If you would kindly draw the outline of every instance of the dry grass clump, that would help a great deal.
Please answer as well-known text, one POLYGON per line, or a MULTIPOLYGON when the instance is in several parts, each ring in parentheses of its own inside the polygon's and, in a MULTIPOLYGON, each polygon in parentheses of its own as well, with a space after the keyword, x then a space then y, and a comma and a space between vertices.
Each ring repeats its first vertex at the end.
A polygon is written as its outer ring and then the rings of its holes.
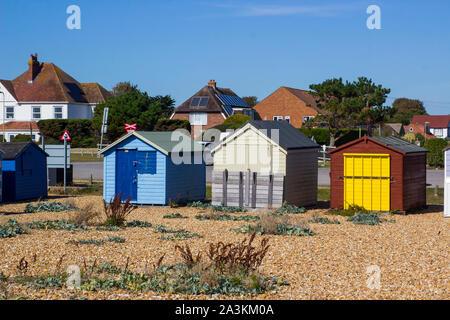
POLYGON ((113 199, 108 203, 103 200, 104 208, 104 212, 107 218, 104 225, 111 226, 118 226, 120 227, 125 225, 126 218, 132 211, 136 209, 136 207, 130 203, 132 197, 128 197, 124 204, 122 201, 122 197, 121 193, 115 195, 113 199))
POLYGON ((84 226, 96 225, 100 223, 101 221, 101 212, 95 209, 95 206, 93 202, 91 202, 84 205, 80 208, 77 210, 70 212, 69 217, 69 221, 78 225, 86 225, 84 226))

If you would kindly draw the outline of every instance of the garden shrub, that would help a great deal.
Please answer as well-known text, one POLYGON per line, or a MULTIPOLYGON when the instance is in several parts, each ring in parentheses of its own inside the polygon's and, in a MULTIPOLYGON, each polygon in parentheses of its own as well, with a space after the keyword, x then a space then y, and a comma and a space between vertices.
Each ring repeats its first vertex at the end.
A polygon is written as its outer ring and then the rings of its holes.
POLYGON ((438 167, 443 167, 444 165, 444 154, 443 149, 447 147, 448 145, 447 141, 444 139, 440 139, 434 138, 436 139, 430 139, 425 142, 424 147, 425 148, 429 151, 427 155, 427 163, 429 166, 438 167))
POLYGON ((184 129, 190 132, 191 130, 191 126, 189 121, 187 120, 175 119, 159 119, 155 125, 155 126, 153 131, 170 131, 168 132, 174 131, 178 129, 184 129))
POLYGON ((9 219, 6 225, 0 226, 0 238, 7 238, 14 237, 17 235, 23 234, 27 234, 27 232, 16 220, 10 219, 9 219))
POLYGON ((276 212, 269 213, 269 215, 280 216, 282 216, 286 214, 298 214, 305 213, 307 210, 303 207, 298 207, 294 205, 283 204, 282 207, 281 207, 274 211, 276 212))
POLYGON ((152 227, 154 226, 150 223, 145 221, 134 220, 130 222, 128 222, 126 223, 126 227, 139 227, 143 228, 152 227))
POLYGON ((110 242, 120 243, 124 243, 126 240, 125 238, 119 237, 109 237, 107 241, 110 242))
POLYGON ((82 225, 80 225, 67 221, 69 220, 62 219, 64 220, 54 220, 38 221, 34 221, 30 223, 27 223, 26 226, 31 229, 42 229, 46 230, 50 229, 55 230, 65 230, 69 231, 82 230, 87 230, 88 228, 82 225))
POLYGON ((60 138, 63 132, 67 129, 72 138, 70 142, 72 148, 93 148, 97 147, 95 138, 96 136, 95 131, 92 126, 92 121, 84 119, 51 119, 47 120, 41 120, 37 122, 41 135, 46 138, 46 144, 55 143, 57 144, 61 143, 60 138))
POLYGON ((28 204, 26 206, 24 212, 27 213, 33 213, 46 211, 51 212, 57 212, 72 211, 77 209, 77 207, 76 207, 71 204, 63 204, 59 202, 41 202, 36 205, 28 204))
POLYGON ((252 225, 245 225, 235 229, 230 230, 234 233, 255 233, 261 235, 267 234, 280 235, 308 236, 312 236, 313 232, 309 229, 307 225, 303 223, 292 223, 285 217, 281 216, 268 215, 264 216, 261 216, 261 220, 258 224, 252 225))
POLYGON ((319 217, 315 215, 313 215, 313 219, 309 221, 312 223, 330 224, 340 224, 340 222, 336 219, 331 220, 325 217, 319 217))
POLYGON ((103 245, 105 242, 102 240, 89 239, 87 240, 70 240, 66 243, 68 244, 81 245, 103 245))
POLYGON ((358 214, 348 218, 347 221, 351 221, 355 224, 370 225, 377 225, 386 220, 380 219, 380 217, 376 214, 358 214))
POLYGON ((184 216, 179 213, 170 213, 165 215, 164 214, 163 218, 168 219, 176 219, 178 218, 185 219, 189 217, 185 216, 184 216))
POLYGON ((228 214, 209 214, 211 215, 205 214, 207 215, 199 215, 195 216, 195 218, 202 221, 205 220, 224 221, 228 220, 235 221, 253 221, 258 220, 261 218, 258 216, 247 215, 241 216, 232 216, 228 214))

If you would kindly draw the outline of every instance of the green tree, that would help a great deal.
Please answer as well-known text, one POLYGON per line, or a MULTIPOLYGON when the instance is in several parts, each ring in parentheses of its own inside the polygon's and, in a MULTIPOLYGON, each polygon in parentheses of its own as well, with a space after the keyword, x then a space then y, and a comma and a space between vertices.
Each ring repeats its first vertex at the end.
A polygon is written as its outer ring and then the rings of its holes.
POLYGON ((109 107, 108 125, 106 137, 109 142, 113 142, 121 136, 126 133, 124 127, 124 123, 137 123, 137 130, 143 130, 152 131, 155 125, 159 119, 166 118, 173 110, 174 100, 169 96, 158 96, 152 97, 136 88, 133 88, 128 91, 113 98, 104 103, 100 104, 96 106, 92 122, 93 126, 99 133, 101 129, 103 116, 103 111, 105 107, 109 107))
POLYGON ((245 103, 246 102, 249 107, 253 107, 259 102, 257 97, 255 96, 244 96, 243 98, 242 96, 242 101, 243 99, 245 103))
POLYGON ((392 105, 396 110, 394 114, 390 117, 389 122, 399 122, 404 125, 408 125, 414 115, 428 115, 422 101, 414 99, 403 98, 399 98, 394 101, 392 105))
POLYGON ((329 79, 319 84, 314 84, 310 85, 311 92, 318 102, 318 107, 323 110, 313 121, 308 122, 308 126, 318 126, 328 128, 330 133, 330 146, 334 146, 337 139, 344 135, 356 126, 367 121, 374 123, 383 119, 384 114, 388 111, 383 105, 390 90, 383 87, 372 82, 372 80, 361 76, 357 81, 351 82, 347 81, 344 83, 342 78, 336 79, 329 79))
POLYGON ((430 139, 425 142, 424 147, 425 148, 429 151, 427 155, 427 163, 429 166, 438 167, 443 167, 444 165, 444 154, 443 149, 447 147, 448 143, 445 139, 440 139, 436 138, 434 139, 430 139))
POLYGON ((120 82, 115 85, 112 90, 114 96, 117 96, 128 92, 133 90, 137 89, 137 85, 130 84, 132 83, 128 81, 124 82, 120 82))
POLYGON ((31 137, 29 135, 19 134, 15 136, 11 141, 12 142, 27 142, 32 141, 31 137))

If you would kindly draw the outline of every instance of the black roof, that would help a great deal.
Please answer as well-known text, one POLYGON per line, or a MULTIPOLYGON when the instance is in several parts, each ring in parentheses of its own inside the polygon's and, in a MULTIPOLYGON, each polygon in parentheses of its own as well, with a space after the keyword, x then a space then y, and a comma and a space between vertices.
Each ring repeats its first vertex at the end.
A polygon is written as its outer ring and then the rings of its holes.
POLYGON ((419 153, 428 152, 428 150, 426 149, 399 138, 392 136, 388 136, 390 137, 373 137, 372 139, 381 143, 387 146, 405 153, 407 154, 410 153, 419 153))
POLYGON ((2 142, 4 143, 0 143, 0 151, 2 154, 2 159, 5 160, 12 160, 16 159, 18 155, 22 153, 23 150, 31 144, 35 146, 41 151, 45 153, 42 149, 37 146, 32 142, 2 142))
POLYGON ((294 127, 286 121, 260 120, 252 120, 246 122, 242 127, 249 123, 251 125, 259 130, 263 130, 262 132, 271 139, 274 140, 285 150, 291 149, 310 148, 319 148, 319 145, 314 142, 300 131, 294 127), (276 136, 272 136, 274 129, 278 129, 278 140, 280 141, 276 141, 276 136))

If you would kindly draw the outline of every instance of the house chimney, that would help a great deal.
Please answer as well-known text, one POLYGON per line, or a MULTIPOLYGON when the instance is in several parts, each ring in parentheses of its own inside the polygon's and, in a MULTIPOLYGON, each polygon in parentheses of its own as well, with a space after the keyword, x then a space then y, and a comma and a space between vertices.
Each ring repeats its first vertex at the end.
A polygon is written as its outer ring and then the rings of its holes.
POLYGON ((208 82, 208 86, 213 88, 216 89, 216 81, 215 80, 211 80, 208 82))
POLYGON ((41 67, 41 66, 37 59, 38 57, 36 52, 35 55, 30 55, 30 61, 28 62, 29 68, 29 78, 28 82, 32 84, 34 80, 40 71, 41 67))

